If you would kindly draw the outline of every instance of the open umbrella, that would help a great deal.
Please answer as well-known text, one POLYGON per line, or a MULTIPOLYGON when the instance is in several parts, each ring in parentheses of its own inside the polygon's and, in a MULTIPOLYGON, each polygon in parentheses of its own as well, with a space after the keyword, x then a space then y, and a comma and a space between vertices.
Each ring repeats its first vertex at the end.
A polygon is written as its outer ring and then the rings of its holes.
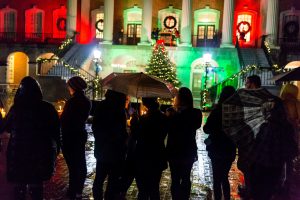
POLYGON ((243 170, 243 168, 254 162, 260 163, 265 166, 268 166, 278 164, 285 147, 284 143, 291 129, 289 127, 285 115, 284 109, 280 99, 274 96, 265 89, 261 88, 262 89, 240 89, 231 97, 223 103, 222 108, 223 113, 222 117, 223 129, 224 131, 232 141, 236 143, 239 151, 239 163, 238 161, 239 168, 243 170))
POLYGON ((296 67, 298 68, 295 68, 289 71, 285 72, 281 74, 279 74, 273 77, 272 80, 277 81, 275 82, 284 81, 295 81, 300 80, 300 67, 296 67))
POLYGON ((109 89, 129 95, 135 97, 155 97, 170 98, 174 97, 174 93, 175 89, 171 84, 164 81, 153 76, 145 74, 141 72, 142 73, 123 73, 111 74, 109 78, 104 78, 105 82, 103 82, 103 89, 109 89))

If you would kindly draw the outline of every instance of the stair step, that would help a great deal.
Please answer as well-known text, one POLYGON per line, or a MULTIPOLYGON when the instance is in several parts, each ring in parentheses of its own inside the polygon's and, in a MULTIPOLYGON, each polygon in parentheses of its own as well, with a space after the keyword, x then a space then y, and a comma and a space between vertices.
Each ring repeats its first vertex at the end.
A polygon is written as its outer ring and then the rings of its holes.
POLYGON ((59 100, 64 99, 68 99, 69 97, 69 93, 67 89, 66 82, 65 80, 58 76, 37 76, 37 81, 39 82, 42 89, 43 93, 44 100, 51 102, 56 102, 59 100))

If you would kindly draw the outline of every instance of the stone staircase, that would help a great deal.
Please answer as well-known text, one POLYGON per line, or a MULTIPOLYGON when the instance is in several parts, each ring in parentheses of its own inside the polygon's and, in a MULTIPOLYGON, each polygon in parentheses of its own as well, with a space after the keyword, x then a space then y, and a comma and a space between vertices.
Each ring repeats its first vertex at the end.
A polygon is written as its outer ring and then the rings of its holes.
POLYGON ((271 67, 263 50, 264 49, 258 48, 240 48, 240 50, 242 62, 241 62, 243 66, 252 65, 257 65, 257 66, 266 68, 271 67))
POLYGON ((248 74, 249 75, 256 74, 260 76, 262 81, 262 86, 268 89, 271 93, 275 95, 279 95, 280 86, 276 85, 274 81, 270 80, 274 76, 272 68, 264 51, 262 48, 239 48, 240 54, 239 52, 239 57, 242 68, 248 66, 255 65, 261 70, 255 70, 248 74))
POLYGON ((51 102, 56 102, 59 100, 64 100, 69 98, 70 96, 68 90, 67 91, 66 81, 64 80, 59 76, 37 76, 36 78, 38 82, 39 82, 42 89, 44 100, 51 102))

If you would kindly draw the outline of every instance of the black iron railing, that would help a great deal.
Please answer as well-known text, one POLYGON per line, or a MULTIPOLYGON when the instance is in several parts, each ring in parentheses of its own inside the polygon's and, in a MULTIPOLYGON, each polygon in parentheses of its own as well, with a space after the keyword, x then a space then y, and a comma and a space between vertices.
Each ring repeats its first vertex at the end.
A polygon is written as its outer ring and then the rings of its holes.
POLYGON ((232 75, 226 79, 218 83, 207 89, 208 93, 208 98, 210 98, 210 101, 214 103, 219 97, 221 91, 224 87, 229 85, 234 87, 236 88, 240 88, 244 87, 244 85, 246 77, 253 75, 258 75, 261 77, 262 85, 265 86, 275 86, 275 84, 273 80, 271 80, 273 76, 272 69, 268 67, 258 67, 254 65, 250 66, 246 66, 245 68, 238 72, 232 75))
POLYGON ((41 43, 58 44, 65 40, 66 34, 46 33, 34 33, 16 32, 0 32, 0 42, 5 43, 9 43, 13 42, 20 43, 41 43))

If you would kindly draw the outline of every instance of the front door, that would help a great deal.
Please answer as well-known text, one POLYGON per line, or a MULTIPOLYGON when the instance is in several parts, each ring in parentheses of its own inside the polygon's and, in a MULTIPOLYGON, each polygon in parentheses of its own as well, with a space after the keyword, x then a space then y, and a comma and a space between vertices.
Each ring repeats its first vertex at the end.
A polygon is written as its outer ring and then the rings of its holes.
POLYGON ((213 25, 198 25, 197 38, 197 46, 212 46, 215 38, 214 39, 215 33, 215 26, 213 25))
POLYGON ((135 45, 140 42, 141 32, 141 24, 128 24, 127 27, 127 44, 130 45, 135 45))

